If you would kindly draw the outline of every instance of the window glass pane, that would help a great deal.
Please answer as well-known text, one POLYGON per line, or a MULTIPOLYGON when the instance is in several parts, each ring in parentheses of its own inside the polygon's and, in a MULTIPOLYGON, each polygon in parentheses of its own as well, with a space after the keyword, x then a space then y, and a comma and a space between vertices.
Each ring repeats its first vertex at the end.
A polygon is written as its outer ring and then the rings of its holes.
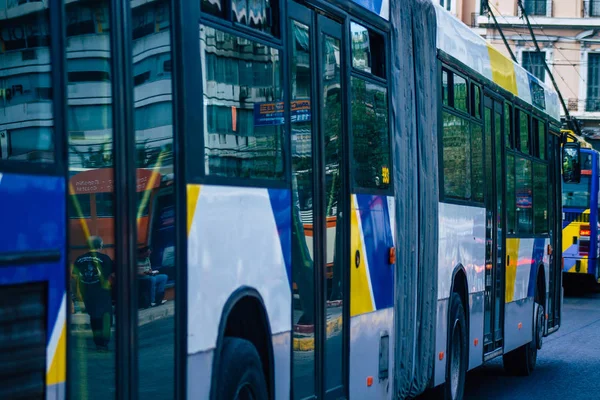
POLYGON ((442 99, 443 105, 448 106, 449 106, 449 72, 443 69, 442 74, 442 99))
POLYGON ((467 105, 467 84, 466 80, 462 77, 458 75, 454 74, 454 107, 458 110, 465 112, 468 112, 467 105))
POLYGON ((506 148, 513 148, 514 144, 513 137, 514 139, 514 133, 513 135, 514 130, 512 120, 513 122, 512 106, 505 104, 505 111, 504 109, 505 117, 505 123, 504 127, 505 145, 506 148))
POLYGON ((586 111, 591 112, 595 112, 600 111, 600 54, 589 53, 588 56, 588 64, 587 87, 586 107, 586 111))
POLYGON ((534 163, 533 180, 534 202, 534 225, 536 234, 544 234, 548 233, 548 167, 546 164, 538 163, 534 163))
POLYGON ((225 17, 225 10, 224 6, 225 0, 200 0, 201 8, 202 12, 210 14, 223 18, 225 17))
POLYGON ((546 128, 545 124, 541 121, 538 121, 538 130, 537 132, 538 136, 539 158, 544 159, 546 159, 547 145, 546 128))
POLYGON ((472 153, 471 157, 472 165, 472 173, 473 177, 472 182, 473 187, 472 192, 474 201, 483 202, 484 198, 484 185, 483 162, 483 139, 482 126, 475 123, 471 123, 471 147, 472 153))
POLYGON ((89 2, 64 2, 67 16, 66 66, 68 79, 66 91, 68 98, 67 118, 69 182, 69 262, 71 271, 69 309, 72 314, 68 342, 71 349, 69 361, 71 366, 67 380, 70 390, 70 397, 74 399, 109 399, 115 397, 116 389, 116 352, 115 333, 120 321, 116 321, 113 310, 117 303, 115 288, 116 276, 115 249, 118 245, 115 239, 112 104, 110 65, 111 61, 109 0, 89 2))
POLYGON ((136 264, 130 267, 135 270, 138 304, 137 353, 138 391, 137 397, 141 399, 174 397, 175 384, 175 301, 178 301, 174 259, 175 245, 174 198, 172 194, 178 181, 174 173, 174 147, 171 61, 170 0, 156 0, 152 2, 131 1, 132 20, 139 22, 139 26, 149 25, 147 29, 142 29, 134 24, 130 33, 132 40, 130 60, 133 64, 134 123, 136 179, 135 194, 135 205, 137 233, 136 264))
POLYGON ((213 57, 216 63, 203 63, 203 75, 205 123, 205 162, 207 175, 236 178, 281 179, 283 175, 282 137, 284 121, 279 51, 268 46, 205 26, 200 25, 202 59, 213 57), (210 83, 208 77, 213 77, 218 84, 210 83))
POLYGON ((562 199, 563 207, 566 208, 581 208, 586 209, 590 207, 591 187, 591 177, 588 175, 582 175, 579 183, 563 183, 562 199))
POLYGON ((69 196, 68 206, 69 208, 68 212, 69 218, 74 218, 91 217, 91 209, 90 205, 91 199, 91 195, 87 194, 82 194, 78 195, 73 195, 69 196))
MULTIPOLYGON (((539 79, 540 81, 544 82, 545 78, 545 52, 529 51, 524 51, 522 54, 522 62, 523 68, 539 79)), ((545 2, 547 0, 540 0, 545 2)))
POLYGON ((15 1, 0 6, 3 10, 0 27, 0 160, 28 161, 34 163, 54 163, 54 141, 51 67, 50 62, 50 33, 49 16, 47 1, 32 9, 30 5, 15 1))
POLYGON ((518 232, 520 234, 529 234, 533 233, 533 219, 532 184, 532 161, 521 157, 516 157, 516 208, 518 232))
POLYGON ((520 110, 519 111, 519 148, 523 153, 530 154, 529 131, 529 116, 524 111, 520 110))
MULTIPOLYGON (((315 220, 315 208, 317 200, 313 194, 314 173, 313 168, 314 162, 312 146, 313 134, 313 126, 310 119, 310 105, 312 101, 312 80, 314 72, 311 68, 312 32, 308 26, 296 21, 291 21, 291 33, 294 44, 291 49, 291 91, 290 98, 293 111, 291 122, 292 189, 293 207, 292 217, 294 225, 291 250, 292 257, 293 295, 298 300, 293 302, 293 315, 295 325, 315 326, 315 298, 316 289, 314 275, 314 242, 309 239, 315 220)), ((302 399, 309 397, 315 392, 316 362, 315 353, 303 351, 298 347, 294 347, 293 356, 293 398, 302 399)), ((305 332, 293 331, 293 340, 315 340, 315 331, 310 329, 305 332)))
POLYGON ((231 4, 233 16, 233 21, 242 24, 247 24, 248 8, 247 0, 231 0, 231 4))
POLYGON ((443 112, 443 160, 444 182, 444 190, 445 196, 454 198, 467 200, 471 199, 471 155, 469 131, 469 125, 468 121, 447 112, 443 112))
POLYGON ((360 70, 380 77, 385 78, 385 45, 383 36, 376 33, 356 23, 351 22, 352 46, 352 63, 353 67, 360 70))
POLYGON ((476 85, 472 85, 473 89, 473 95, 472 100, 473 98, 472 111, 472 115, 476 117, 477 118, 481 118, 481 91, 480 87, 476 85))
POLYGON ((390 157, 387 89, 377 84, 369 83, 353 76, 351 80, 352 102, 352 124, 353 146, 353 177, 355 185, 362 188, 379 189, 388 189, 390 182, 390 157))
POLYGON ((516 234, 516 189, 515 162, 515 158, 513 154, 507 154, 507 190, 506 194, 507 214, 507 228, 508 234, 516 234))

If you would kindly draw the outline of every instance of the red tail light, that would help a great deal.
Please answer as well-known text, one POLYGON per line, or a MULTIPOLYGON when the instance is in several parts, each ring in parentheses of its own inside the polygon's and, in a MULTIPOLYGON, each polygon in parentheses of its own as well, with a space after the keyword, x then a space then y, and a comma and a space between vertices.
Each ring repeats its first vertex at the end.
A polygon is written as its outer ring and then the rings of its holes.
POLYGON ((580 237, 587 237, 589 238, 591 234, 591 230, 589 225, 583 225, 579 227, 581 228, 580 229, 579 233, 580 237))
POLYGON ((591 230, 590 225, 581 225, 580 227, 579 234, 580 238, 579 239, 579 254, 583 256, 584 256, 589 254, 590 246, 590 242, 591 230))

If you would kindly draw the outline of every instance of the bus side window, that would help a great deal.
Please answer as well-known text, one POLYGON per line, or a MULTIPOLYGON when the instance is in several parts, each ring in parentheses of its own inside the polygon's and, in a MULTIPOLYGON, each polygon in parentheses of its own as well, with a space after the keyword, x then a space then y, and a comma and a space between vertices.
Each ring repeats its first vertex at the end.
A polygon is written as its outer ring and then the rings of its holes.
POLYGON ((547 144, 546 124, 542 121, 538 121, 538 127, 537 131, 538 141, 537 139, 539 153, 538 154, 539 158, 543 160, 546 160, 547 144))
POLYGON ((534 226, 535 234, 547 234, 548 232, 548 167, 546 163, 535 162, 533 165, 534 170, 533 177, 533 188, 534 226))
POLYGON ((513 117, 512 110, 513 110, 512 106, 505 102, 505 122, 504 126, 505 138, 505 147, 510 149, 514 148, 514 134, 513 117))
POLYGON ((472 103, 471 106, 471 115, 476 118, 480 119, 481 117, 481 87, 475 84, 471 84, 471 89, 472 87, 471 94, 472 103))
POLYGON ((468 112, 468 94, 467 96, 468 88, 466 79, 459 75, 454 74, 453 85, 454 108, 465 113, 468 112))
POLYGON ((533 192, 532 183, 532 161, 523 157, 516 157, 516 174, 515 178, 516 188, 515 192, 516 198, 516 205, 517 227, 519 234, 529 234, 533 233, 533 200, 532 196, 533 192))
POLYGON ((507 230, 508 234, 516 234, 516 197, 515 192, 516 188, 515 175, 515 159, 514 155, 509 153, 507 156, 507 184, 506 193, 507 215, 507 230))
POLYGON ((443 105, 448 106, 450 106, 449 101, 450 96, 449 94, 450 76, 448 71, 446 70, 442 70, 442 101, 443 105))
POLYGON ((530 146, 530 140, 529 129, 530 117, 526 112, 522 110, 518 110, 519 121, 518 126, 518 149, 522 152, 526 154, 530 154, 531 147, 530 146))

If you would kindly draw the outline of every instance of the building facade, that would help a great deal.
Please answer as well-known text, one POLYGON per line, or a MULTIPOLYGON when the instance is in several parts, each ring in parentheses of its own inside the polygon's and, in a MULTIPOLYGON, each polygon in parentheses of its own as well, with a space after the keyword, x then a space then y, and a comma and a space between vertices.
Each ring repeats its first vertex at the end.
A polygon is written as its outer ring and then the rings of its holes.
POLYGON ((455 14, 508 56, 508 51, 501 38, 499 26, 517 60, 521 65, 547 84, 552 85, 551 79, 544 67, 543 61, 545 60, 553 74, 570 114, 578 120, 582 132, 596 147, 600 148, 600 0, 574 0, 570 1, 550 0, 522 0, 541 51, 537 51, 524 18, 516 0, 449 0, 456 2, 452 7, 459 10, 455 14), (494 22, 490 12, 496 16, 498 27, 494 22))
POLYGON ((571 1, 549 0, 522 0, 541 51, 537 51, 524 18, 516 0, 437 0, 444 7, 497 47, 501 51, 508 55, 499 30, 490 14, 490 10, 496 16, 496 20, 517 60, 523 67, 548 84, 552 84, 550 77, 545 70, 543 62, 545 60, 553 74, 570 114, 578 120, 582 133, 593 143, 594 147, 600 148, 600 0, 575 0, 571 1))

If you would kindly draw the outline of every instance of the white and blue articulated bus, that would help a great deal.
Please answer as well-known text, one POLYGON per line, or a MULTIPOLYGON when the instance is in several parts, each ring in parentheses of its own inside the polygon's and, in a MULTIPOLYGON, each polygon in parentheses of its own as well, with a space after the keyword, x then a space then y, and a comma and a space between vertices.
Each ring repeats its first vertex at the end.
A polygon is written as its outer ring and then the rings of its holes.
POLYGON ((445 399, 462 399, 467 371, 501 355, 509 373, 531 375, 544 337, 559 329, 561 318, 561 167, 570 172, 567 181, 578 182, 579 147, 561 136, 558 95, 444 10, 426 0, 88 0, 0 1, 0 338, 0 398, 91 399, 408 399, 431 389, 445 399))

